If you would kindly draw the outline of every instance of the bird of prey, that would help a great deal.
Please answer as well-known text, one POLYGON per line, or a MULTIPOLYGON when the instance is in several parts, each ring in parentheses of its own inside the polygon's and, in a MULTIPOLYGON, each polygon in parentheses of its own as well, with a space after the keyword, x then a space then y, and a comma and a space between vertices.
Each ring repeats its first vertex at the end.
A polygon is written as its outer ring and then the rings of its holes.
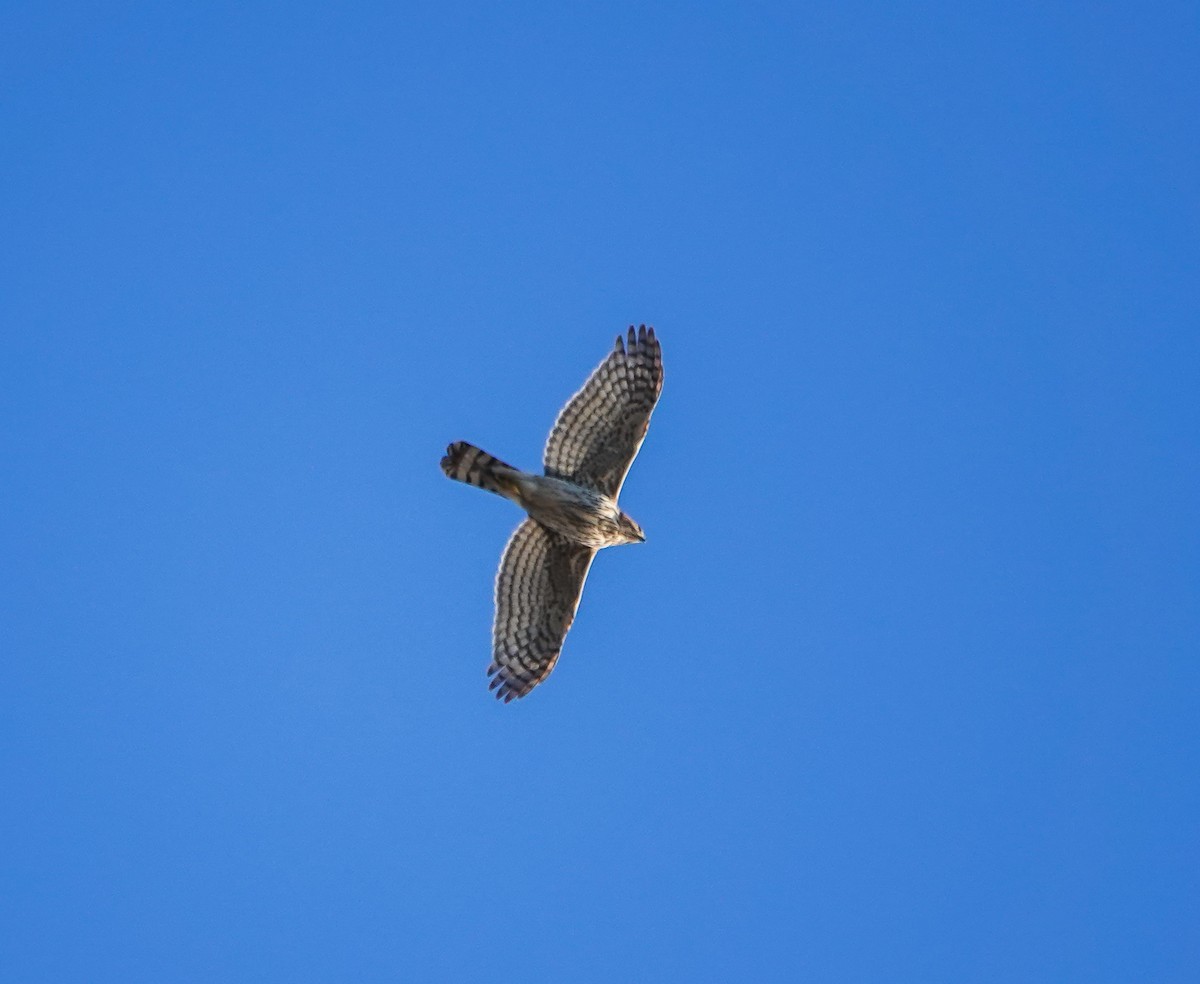
POLYGON ((488 668, 491 689, 506 702, 526 695, 551 673, 576 611, 589 568, 597 550, 606 546, 645 541, 641 527, 617 505, 622 483, 644 439, 663 381, 661 350, 653 328, 642 326, 616 338, 615 347, 561 411, 548 439, 543 456, 544 475, 522 471, 465 442, 450 443, 440 465, 447 476, 511 499, 529 514, 508 540, 496 578, 492 660, 488 668))

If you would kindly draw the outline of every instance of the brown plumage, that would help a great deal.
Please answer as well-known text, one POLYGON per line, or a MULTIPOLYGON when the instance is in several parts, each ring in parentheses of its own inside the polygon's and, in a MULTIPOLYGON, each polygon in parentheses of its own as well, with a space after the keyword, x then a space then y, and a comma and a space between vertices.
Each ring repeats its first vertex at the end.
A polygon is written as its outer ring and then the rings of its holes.
POLYGON ((645 540, 640 527, 616 504, 620 488, 644 438, 663 383, 661 350, 652 327, 630 330, 561 411, 544 451, 544 475, 519 470, 466 442, 451 443, 440 465, 447 476, 511 499, 530 515, 517 529, 505 549, 496 580, 496 615, 493 630, 493 656, 488 671, 497 696, 507 701, 527 694, 551 672, 575 613, 591 562, 598 548, 645 540))

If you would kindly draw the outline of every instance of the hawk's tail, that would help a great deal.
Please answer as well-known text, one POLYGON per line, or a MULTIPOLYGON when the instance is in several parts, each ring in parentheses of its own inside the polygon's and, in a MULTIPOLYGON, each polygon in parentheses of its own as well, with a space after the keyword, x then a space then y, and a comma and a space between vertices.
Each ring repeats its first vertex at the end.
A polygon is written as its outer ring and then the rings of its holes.
POLYGON ((510 498, 513 487, 512 474, 518 470, 467 442, 458 441, 449 445, 446 454, 441 460, 442 470, 448 477, 483 489, 510 498))

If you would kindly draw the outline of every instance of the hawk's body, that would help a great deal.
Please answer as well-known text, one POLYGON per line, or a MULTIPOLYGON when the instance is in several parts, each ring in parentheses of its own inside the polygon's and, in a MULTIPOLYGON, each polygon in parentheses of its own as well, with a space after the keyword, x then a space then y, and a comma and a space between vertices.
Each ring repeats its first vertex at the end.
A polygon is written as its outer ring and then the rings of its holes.
POLYGON ((491 686, 504 701, 525 695, 551 672, 576 609, 595 550, 608 546, 645 540, 640 527, 616 505, 622 482, 642 442, 662 386, 661 351, 652 328, 629 329, 627 342, 619 335, 613 351, 562 410, 548 440, 544 455, 545 475, 523 472, 462 441, 450 445, 441 463, 447 476, 507 497, 526 509, 530 517, 517 528, 505 549, 497 576, 491 686))

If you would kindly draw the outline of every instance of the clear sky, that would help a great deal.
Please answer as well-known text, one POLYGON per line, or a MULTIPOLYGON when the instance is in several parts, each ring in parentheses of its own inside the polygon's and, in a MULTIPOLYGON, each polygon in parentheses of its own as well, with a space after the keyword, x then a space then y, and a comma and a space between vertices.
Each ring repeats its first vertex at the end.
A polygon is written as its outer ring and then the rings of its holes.
POLYGON ((438 981, 1190 982, 1200 979, 1200 126, 1200 15, 1194 2, 1119 4, 1022 2, 646 4, 242 3, 9 4, 0 33, 0 979, 13 982, 438 981), (439 473, 445 443, 460 438, 533 468, 554 415, 629 323, 655 324, 664 345, 665 393, 621 500, 649 541, 600 554, 556 672, 527 699, 501 706, 486 691, 494 568, 519 510, 439 473))

